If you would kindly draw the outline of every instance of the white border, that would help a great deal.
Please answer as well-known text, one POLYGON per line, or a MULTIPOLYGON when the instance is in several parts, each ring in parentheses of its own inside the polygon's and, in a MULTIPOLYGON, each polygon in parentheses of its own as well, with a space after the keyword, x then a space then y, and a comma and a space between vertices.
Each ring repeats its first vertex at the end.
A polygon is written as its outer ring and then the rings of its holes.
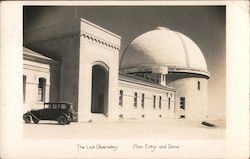
POLYGON ((1 158, 143 158, 224 158, 247 158, 249 155, 249 19, 248 2, 244 1, 153 1, 79 1, 60 1, 50 2, 34 1, 15 2, 12 1, 8 2, 1 2, 1 30, 0 79, 0 85, 1 91, 0 102, 1 136, 0 140, 1 144, 1 158), (211 5, 226 5, 227 18, 226 33, 226 44, 227 48, 226 59, 226 84, 227 126, 225 139, 219 140, 128 140, 69 140, 30 140, 22 138, 22 111, 21 86, 17 81, 22 81, 22 49, 22 17, 23 5, 66 5, 70 6, 79 5, 83 6, 108 5, 151 5, 211 5), (132 143, 145 143, 164 144, 167 142, 181 146, 180 149, 171 150, 152 153, 148 151, 136 151, 131 148, 132 143), (109 150, 77 151, 76 144, 91 143, 114 144, 119 145, 119 151, 113 152, 109 150))

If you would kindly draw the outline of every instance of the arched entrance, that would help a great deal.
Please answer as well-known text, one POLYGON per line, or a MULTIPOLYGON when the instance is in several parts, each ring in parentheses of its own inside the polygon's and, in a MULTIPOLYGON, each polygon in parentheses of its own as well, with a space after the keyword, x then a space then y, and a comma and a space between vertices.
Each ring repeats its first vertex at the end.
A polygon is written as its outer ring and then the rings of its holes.
POLYGON ((108 68, 107 66, 101 63, 99 63, 92 66, 92 90, 91 109, 91 113, 96 113, 107 114, 108 110, 108 80, 109 82, 108 75, 109 75, 108 68))

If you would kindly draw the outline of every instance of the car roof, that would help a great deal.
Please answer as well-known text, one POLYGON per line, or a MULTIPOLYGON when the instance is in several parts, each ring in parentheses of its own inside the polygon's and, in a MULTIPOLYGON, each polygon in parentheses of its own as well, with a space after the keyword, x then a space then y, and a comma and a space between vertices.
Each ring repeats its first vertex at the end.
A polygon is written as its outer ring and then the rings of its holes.
POLYGON ((43 103, 46 104, 72 104, 74 103, 64 102, 51 102, 47 103, 43 103))

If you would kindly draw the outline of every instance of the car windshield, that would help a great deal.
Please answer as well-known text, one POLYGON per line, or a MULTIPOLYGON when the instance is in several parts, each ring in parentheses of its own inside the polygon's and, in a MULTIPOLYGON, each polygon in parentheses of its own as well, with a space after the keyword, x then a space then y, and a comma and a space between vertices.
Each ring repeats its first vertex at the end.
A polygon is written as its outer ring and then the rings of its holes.
POLYGON ((67 105, 65 104, 61 104, 61 109, 67 109, 67 105))
POLYGON ((44 109, 49 109, 50 107, 50 105, 48 104, 44 104, 44 109))

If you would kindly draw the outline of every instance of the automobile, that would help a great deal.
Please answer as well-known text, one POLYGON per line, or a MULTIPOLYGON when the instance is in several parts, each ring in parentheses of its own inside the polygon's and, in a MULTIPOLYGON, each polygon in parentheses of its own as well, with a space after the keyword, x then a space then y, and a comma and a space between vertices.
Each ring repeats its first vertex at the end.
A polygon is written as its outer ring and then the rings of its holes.
POLYGON ((76 121, 77 115, 74 111, 73 108, 73 104, 69 103, 44 103, 44 108, 42 109, 33 109, 23 114, 23 119, 25 122, 26 123, 31 123, 31 119, 36 125, 40 120, 51 120, 56 121, 59 123, 57 124, 63 125, 68 124, 73 121, 76 121))

